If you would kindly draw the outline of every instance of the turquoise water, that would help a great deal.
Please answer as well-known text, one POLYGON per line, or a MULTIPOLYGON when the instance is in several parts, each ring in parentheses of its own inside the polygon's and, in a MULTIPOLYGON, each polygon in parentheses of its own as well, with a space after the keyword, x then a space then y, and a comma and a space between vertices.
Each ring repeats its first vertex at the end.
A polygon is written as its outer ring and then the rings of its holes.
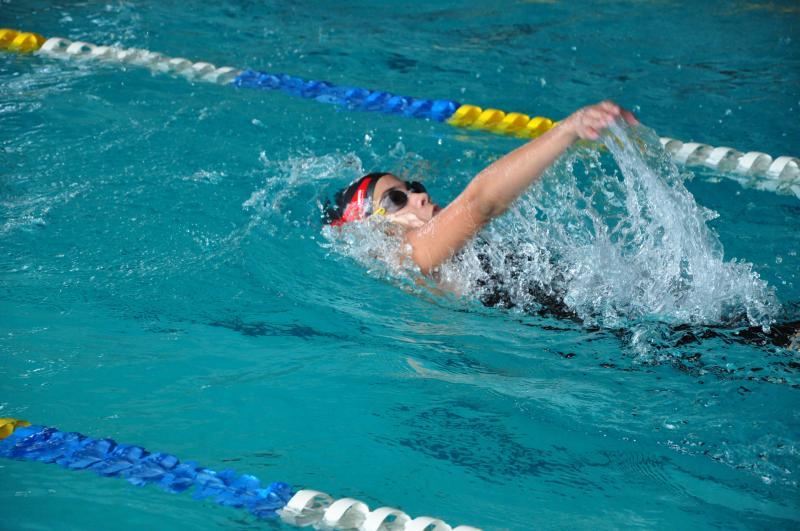
MULTIPOLYGON (((800 519, 796 352, 735 342, 729 334, 650 349, 681 311, 658 310, 638 293, 620 299, 596 326, 481 306, 474 301, 423 293, 321 234, 318 203, 359 172, 380 168, 422 177, 437 200, 451 200, 476 172, 520 141, 391 116, 351 112, 283 95, 193 83, 136 69, 0 54, 0 316, 0 414, 169 452, 187 460, 311 488, 486 529, 641 528, 796 528, 800 519), (643 332, 644 343, 618 330, 643 332)), ((799 155, 800 14, 794 3, 586 3, 437 3, 435 7, 340 3, 335 8, 314 3, 76 3, 58 7, 27 1, 0 3, 0 25, 91 42, 142 48, 222 65, 253 68, 560 118, 580 106, 608 96, 631 108, 660 135, 780 155, 799 155)), ((0 462, 0 504, 7 529, 269 528, 237 510, 41 463, 0 462)), ((718 236, 726 265, 734 258, 762 279, 735 272, 726 288, 753 296, 730 310, 735 314, 776 300, 767 315, 778 320, 800 319, 800 208, 797 198, 749 189, 706 170, 684 175, 694 202, 719 214, 707 224, 718 236)), ((544 225, 524 220, 525 204, 492 228, 493 241, 505 242, 513 230, 561 229, 562 243, 581 233, 556 218, 544 225)), ((572 173, 563 166, 546 179, 534 207, 552 214, 572 173)), ((718 294, 704 294, 686 319, 712 314, 719 304, 718 294)), ((589 175, 604 184, 617 182, 609 155, 589 175)), ((682 231, 711 256, 716 242, 682 231)), ((600 295, 589 284, 578 303, 600 295)), ((580 181, 568 191, 597 190, 580 181)))

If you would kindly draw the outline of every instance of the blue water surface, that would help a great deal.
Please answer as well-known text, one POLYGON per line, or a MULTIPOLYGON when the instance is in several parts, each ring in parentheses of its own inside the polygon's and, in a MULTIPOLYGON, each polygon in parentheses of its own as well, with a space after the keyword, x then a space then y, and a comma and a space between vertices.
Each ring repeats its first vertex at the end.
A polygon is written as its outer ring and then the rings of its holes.
MULTIPOLYGON (((380 168, 423 178, 436 199, 450 201, 483 166, 520 144, 520 140, 455 129, 445 124, 347 110, 274 92, 249 91, 152 74, 145 69, 1 53, 0 72, 0 415, 144 446, 218 469, 227 468, 380 505, 487 529, 791 529, 800 526, 798 352, 711 337, 645 358, 617 333, 547 316, 539 317, 410 291, 331 249, 320 233, 320 202, 360 173, 380 168)), ((429 5, 389 2, 66 2, 0 1, 0 25, 100 44, 134 47, 240 68, 246 67, 430 98, 442 98, 558 119, 603 97, 618 100, 663 136, 779 155, 800 155, 800 9, 795 2, 437 2, 429 5)), ((166 529, 285 527, 257 521, 243 511, 51 465, 6 460, 0 463, 2 529, 166 529)), ((685 182, 698 203, 720 214, 709 223, 723 242, 726 257, 750 262, 781 302, 780 320, 800 319, 800 204, 796 197, 751 189, 708 170, 696 170, 685 182)))

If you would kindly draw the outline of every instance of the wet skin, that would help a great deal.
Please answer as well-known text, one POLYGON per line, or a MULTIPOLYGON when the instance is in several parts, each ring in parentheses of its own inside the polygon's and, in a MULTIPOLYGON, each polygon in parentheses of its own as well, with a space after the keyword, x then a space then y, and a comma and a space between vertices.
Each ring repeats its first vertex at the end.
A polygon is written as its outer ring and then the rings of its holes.
POLYGON ((408 202, 405 207, 395 212, 386 215, 389 220, 412 228, 420 227, 434 217, 442 209, 437 204, 433 203, 428 193, 417 193, 409 191, 404 181, 391 174, 387 174, 380 178, 376 184, 373 193, 373 212, 379 210, 381 200, 386 192, 392 189, 397 189, 406 192, 408 197, 408 202))

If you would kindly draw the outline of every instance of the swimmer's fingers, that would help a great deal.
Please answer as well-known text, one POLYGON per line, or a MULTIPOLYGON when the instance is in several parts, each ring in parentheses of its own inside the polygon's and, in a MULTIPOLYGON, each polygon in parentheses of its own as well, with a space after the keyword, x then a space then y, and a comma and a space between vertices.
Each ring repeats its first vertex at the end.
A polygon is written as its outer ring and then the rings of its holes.
POLYGON ((638 119, 628 110, 609 100, 606 100, 597 105, 615 119, 620 117, 630 124, 633 125, 638 125, 639 123, 638 119))
POLYGON ((601 102, 596 106, 601 112, 605 114, 606 119, 614 120, 620 115, 622 110, 621 107, 612 101, 606 100, 601 102))
POLYGON ((620 118, 631 124, 635 125, 639 123, 630 111, 625 110, 612 101, 607 100, 597 104, 579 109, 565 121, 571 126, 574 135, 578 138, 589 140, 597 140, 602 132, 610 126, 616 120, 620 118))
POLYGON ((621 109, 621 115, 625 121, 632 125, 639 125, 640 123, 633 113, 625 109, 621 109))
POLYGON ((587 140, 597 140, 599 137, 599 133, 593 128, 587 128, 581 138, 587 140))
POLYGON ((633 113, 626 109, 609 100, 605 100, 598 105, 614 119, 621 118, 631 125, 639 125, 639 121, 633 114, 633 113))
POLYGON ((579 115, 577 127, 577 133, 581 138, 591 140, 596 140, 601 132, 613 123, 615 116, 608 107, 603 104, 599 104, 594 106, 585 108, 579 115))

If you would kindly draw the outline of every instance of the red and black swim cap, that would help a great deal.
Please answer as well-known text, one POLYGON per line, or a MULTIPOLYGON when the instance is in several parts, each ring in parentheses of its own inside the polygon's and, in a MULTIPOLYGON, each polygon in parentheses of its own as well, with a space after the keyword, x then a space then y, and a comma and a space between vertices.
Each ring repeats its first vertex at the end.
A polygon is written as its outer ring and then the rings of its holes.
POLYGON ((385 172, 375 172, 363 176, 335 194, 333 204, 328 201, 324 216, 327 224, 338 226, 354 221, 365 219, 372 214, 372 198, 375 187, 379 179, 389 173, 385 172))

